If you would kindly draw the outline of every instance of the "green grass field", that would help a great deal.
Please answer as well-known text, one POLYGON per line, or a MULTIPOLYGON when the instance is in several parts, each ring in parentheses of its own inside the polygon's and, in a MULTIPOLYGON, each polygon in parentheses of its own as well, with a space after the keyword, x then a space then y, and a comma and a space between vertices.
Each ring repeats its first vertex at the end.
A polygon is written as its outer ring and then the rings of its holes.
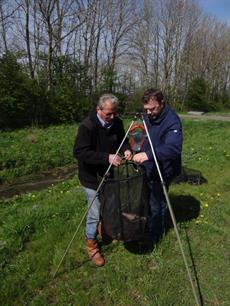
POLYGON ((13 178, 25 175, 32 174, 55 167, 73 163, 72 149, 73 143, 77 128, 77 125, 64 125, 60 126, 54 126, 44 129, 32 128, 24 129, 14 132, 0 132, 0 145, 1 149, 0 154, 0 182, 10 182, 13 178))
MULTIPOLYGON (((98 269, 89 262, 84 249, 84 225, 81 229, 62 265, 55 279, 52 276, 86 208, 86 200, 76 177, 40 192, 35 192, 15 197, 10 200, 2 200, 0 204, 0 305, 134 305, 185 306, 196 305, 173 227, 169 229, 165 237, 155 247, 138 244, 101 244, 102 250, 106 260, 106 265, 98 269)), ((199 185, 191 185, 187 183, 175 184, 170 187, 170 198, 177 218, 179 231, 197 292, 203 305, 228 306, 230 302, 230 293, 229 289, 230 277, 229 247, 230 183, 230 123, 211 121, 195 121, 183 120, 184 140, 183 163, 187 168, 201 171, 206 183, 199 185)), ((50 152, 50 154, 63 155, 64 153, 50 152)), ((67 140, 70 144, 73 139, 67 140)))

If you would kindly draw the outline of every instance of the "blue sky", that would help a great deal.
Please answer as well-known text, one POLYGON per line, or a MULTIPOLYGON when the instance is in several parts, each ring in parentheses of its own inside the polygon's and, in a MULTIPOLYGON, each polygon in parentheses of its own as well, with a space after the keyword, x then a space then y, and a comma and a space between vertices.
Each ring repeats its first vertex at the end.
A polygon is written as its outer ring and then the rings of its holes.
POLYGON ((205 12, 210 15, 216 16, 217 19, 221 21, 227 22, 230 26, 230 0, 197 0, 197 1, 203 10, 205 12))

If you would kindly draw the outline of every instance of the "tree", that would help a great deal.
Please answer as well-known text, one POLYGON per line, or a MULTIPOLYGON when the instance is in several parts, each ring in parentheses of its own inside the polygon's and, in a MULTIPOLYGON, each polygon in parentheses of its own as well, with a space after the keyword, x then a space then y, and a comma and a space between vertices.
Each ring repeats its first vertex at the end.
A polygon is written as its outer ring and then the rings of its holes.
POLYGON ((192 80, 188 89, 187 98, 187 106, 189 110, 200 111, 207 111, 208 109, 208 103, 207 99, 208 95, 208 88, 206 83, 204 79, 198 78, 193 80, 192 80))
POLYGON ((18 64, 15 56, 12 53, 8 52, 0 59, 0 115, 1 113, 0 121, 0 125, 2 128, 11 127, 21 127, 31 123, 31 120, 29 114, 31 109, 30 98, 30 85, 29 80, 27 76, 23 71, 22 67, 18 64))

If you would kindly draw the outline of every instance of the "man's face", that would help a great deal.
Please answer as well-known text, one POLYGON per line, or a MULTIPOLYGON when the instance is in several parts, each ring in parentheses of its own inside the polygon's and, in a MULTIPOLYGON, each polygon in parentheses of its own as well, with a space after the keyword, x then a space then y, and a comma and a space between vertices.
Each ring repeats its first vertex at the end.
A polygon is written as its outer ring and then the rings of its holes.
POLYGON ((97 112, 98 114, 105 123, 109 123, 113 121, 115 114, 116 116, 116 108, 114 108, 113 104, 108 100, 106 100, 102 109, 101 110, 98 106, 97 108, 97 112))
POLYGON ((161 104, 156 100, 153 98, 151 98, 148 102, 144 104, 144 108, 148 115, 151 119, 156 119, 159 114, 160 114, 164 107, 164 105, 163 100, 161 104))

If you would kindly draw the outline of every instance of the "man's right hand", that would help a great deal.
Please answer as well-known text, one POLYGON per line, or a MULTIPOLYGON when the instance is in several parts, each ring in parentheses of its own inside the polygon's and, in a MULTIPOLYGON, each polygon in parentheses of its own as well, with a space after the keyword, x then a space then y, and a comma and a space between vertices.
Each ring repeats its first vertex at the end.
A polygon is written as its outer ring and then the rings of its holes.
POLYGON ((109 163, 112 164, 117 167, 118 166, 120 165, 122 160, 121 157, 117 156, 119 155, 114 154, 110 154, 109 157, 109 163))

